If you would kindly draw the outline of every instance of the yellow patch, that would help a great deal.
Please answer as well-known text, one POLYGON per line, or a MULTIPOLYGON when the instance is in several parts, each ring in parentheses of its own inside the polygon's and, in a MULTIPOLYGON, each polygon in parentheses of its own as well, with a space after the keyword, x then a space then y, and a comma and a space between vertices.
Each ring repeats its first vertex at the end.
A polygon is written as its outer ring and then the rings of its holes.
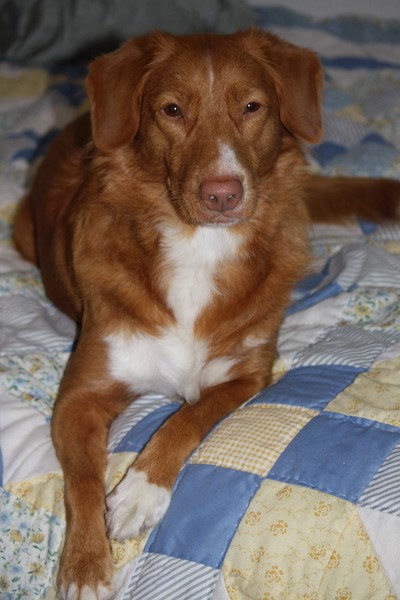
POLYGON ((393 595, 393 590, 383 570, 360 520, 355 506, 341 499, 303 487, 266 480, 253 499, 232 541, 224 562, 223 574, 227 589, 234 592, 232 596, 240 600, 246 598, 256 598, 272 600, 325 600, 329 598, 337 600, 356 600, 360 598, 375 598, 385 600, 393 595))

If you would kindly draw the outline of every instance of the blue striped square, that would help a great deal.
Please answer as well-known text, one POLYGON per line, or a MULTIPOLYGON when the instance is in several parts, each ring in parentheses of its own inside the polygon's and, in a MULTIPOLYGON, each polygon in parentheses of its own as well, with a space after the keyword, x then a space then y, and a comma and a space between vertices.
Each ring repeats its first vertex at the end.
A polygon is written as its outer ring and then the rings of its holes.
POLYGON ((400 444, 395 447, 376 473, 369 485, 360 499, 360 504, 367 507, 391 514, 400 515, 400 444))
POLYGON ((209 566, 218 569, 221 565, 232 538, 241 519, 261 482, 261 478, 253 474, 209 465, 189 464, 184 468, 173 495, 170 507, 159 527, 152 532, 145 550, 152 553, 164 554, 209 566))
POLYGON ((141 566, 139 576, 135 575, 135 580, 128 584, 128 590, 123 599, 148 600, 212 600, 216 584, 221 572, 203 565, 163 555, 153 554, 144 554, 141 560, 141 566))
POLYGON ((364 371, 364 369, 342 365, 319 365, 307 367, 298 367, 289 371, 276 383, 265 389, 252 400, 250 404, 269 403, 285 404, 299 406, 315 410, 321 410, 341 392, 352 383, 358 374, 364 371))
POLYGON ((384 351, 400 340, 400 334, 396 331, 380 329, 364 329, 354 325, 337 325, 336 327, 328 330, 323 337, 319 338, 316 342, 306 347, 297 354, 295 360, 295 366, 311 366, 332 364, 364 369, 368 369, 376 358, 384 351))
POLYGON ((176 402, 171 402, 160 407, 147 415, 129 430, 128 432, 112 451, 115 452, 140 452, 152 436, 170 416, 178 410, 181 406, 181 404, 176 402))
POLYGON ((335 413, 325 412, 314 417, 299 433, 284 451, 270 471, 268 477, 277 480, 310 487, 339 497, 354 503, 358 501, 378 469, 396 444, 400 443, 400 429, 365 419, 335 413))

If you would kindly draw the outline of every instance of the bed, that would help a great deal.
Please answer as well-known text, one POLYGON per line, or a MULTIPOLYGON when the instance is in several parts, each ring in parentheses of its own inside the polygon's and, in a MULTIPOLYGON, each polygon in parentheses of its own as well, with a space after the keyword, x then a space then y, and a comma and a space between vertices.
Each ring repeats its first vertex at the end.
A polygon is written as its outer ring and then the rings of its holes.
MULTIPOLYGON (((311 231, 312 273, 297 286, 280 335, 273 384, 220 423, 188 460, 178 479, 170 508, 160 526, 122 544, 111 540, 115 569, 116 600, 396 600, 400 595, 400 225, 379 226, 358 221, 345 226, 317 226, 311 231)), ((88 108, 84 90, 85 64, 77 61, 47 67, 2 59, 0 69, 0 599, 54 599, 58 560, 65 527, 62 474, 50 440, 50 421, 58 384, 73 345, 75 325, 52 306, 45 296, 38 271, 18 256, 10 242, 12 215, 47 146, 61 126, 88 108)), ((254 8, 254 22, 296 43, 319 51, 325 70, 324 141, 308 150, 311 168, 329 174, 349 174, 400 178, 400 22, 344 17, 319 20, 281 8, 254 8)), ((166 397, 151 395, 137 400, 113 423, 109 438, 109 462, 106 478, 107 491, 112 490, 152 434, 180 405, 166 397)))

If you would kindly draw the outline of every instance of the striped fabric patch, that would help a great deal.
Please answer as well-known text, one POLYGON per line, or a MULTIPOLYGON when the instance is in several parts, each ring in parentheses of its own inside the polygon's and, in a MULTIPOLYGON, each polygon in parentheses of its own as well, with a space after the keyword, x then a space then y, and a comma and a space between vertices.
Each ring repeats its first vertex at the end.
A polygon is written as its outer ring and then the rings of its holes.
POLYGON ((400 226, 398 222, 394 223, 388 223, 380 226, 376 228, 371 236, 372 239, 379 241, 390 241, 396 243, 396 241, 400 240, 400 226))
POLYGON ((129 433, 132 428, 143 419, 154 411, 164 406, 170 405, 171 401, 164 396, 157 394, 150 394, 141 397, 131 403, 123 413, 112 423, 109 435, 108 448, 110 452, 113 452, 122 441, 129 433))
POLYGON ((142 418, 133 426, 129 430, 123 438, 114 448, 114 452, 140 452, 154 434, 170 416, 180 408, 181 404, 177 402, 169 402, 162 405, 158 408, 150 412, 143 418, 142 418))
POLYGON ((325 112, 324 117, 324 132, 325 138, 335 143, 347 146, 353 146, 361 142, 366 136, 372 132, 372 129, 368 126, 358 122, 353 119, 337 116, 328 112, 325 112))
POLYGON ((60 351, 70 351, 76 330, 75 324, 67 317, 61 313, 49 303, 45 306, 33 299, 20 295, 15 295, 10 303, 10 298, 0 298, 0 342, 3 355, 32 353, 37 352, 44 352, 48 353, 60 351))
POLYGON ((140 573, 139 583, 136 574, 134 585, 130 584, 124 596, 124 600, 211 600, 219 574, 219 570, 192 562, 158 554, 147 553, 144 557, 144 563, 140 573))
POLYGON ((397 445, 383 463, 376 473, 368 487, 360 499, 359 504, 364 506, 384 512, 400 516, 400 445, 397 445))
POLYGON ((348 290, 355 284, 359 287, 365 286, 384 287, 400 287, 400 268, 398 258, 380 249, 360 243, 354 243, 347 246, 340 251, 332 260, 332 270, 341 272, 336 277, 337 282, 343 289, 348 290))
POLYGON ((265 404, 252 404, 232 414, 217 427, 193 455, 190 462, 215 465, 265 476, 280 454, 296 435, 317 413, 300 407, 265 404))
POLYGON ((301 351, 296 357, 294 361, 294 367, 329 364, 353 366, 354 368, 368 369, 376 358, 385 350, 400 339, 400 334, 396 332, 363 329, 355 326, 344 325, 328 331, 318 341, 301 351))

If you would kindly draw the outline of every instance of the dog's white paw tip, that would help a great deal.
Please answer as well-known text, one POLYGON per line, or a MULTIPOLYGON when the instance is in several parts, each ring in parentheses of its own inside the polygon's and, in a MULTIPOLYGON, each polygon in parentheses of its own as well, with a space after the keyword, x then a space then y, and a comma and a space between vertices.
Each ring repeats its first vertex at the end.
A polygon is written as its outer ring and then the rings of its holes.
POLYGON ((96 588, 87 585, 83 586, 80 590, 76 584, 72 584, 67 586, 63 586, 59 589, 57 598, 60 600, 111 600, 114 598, 114 594, 110 587, 107 587, 101 584, 97 585, 96 588))
POLYGON ((166 513, 171 499, 171 492, 167 488, 150 483, 145 473, 131 468, 120 484, 107 497, 107 505, 108 511, 106 517, 109 535, 113 539, 121 541, 128 538, 137 536, 144 530, 156 526, 166 513))

